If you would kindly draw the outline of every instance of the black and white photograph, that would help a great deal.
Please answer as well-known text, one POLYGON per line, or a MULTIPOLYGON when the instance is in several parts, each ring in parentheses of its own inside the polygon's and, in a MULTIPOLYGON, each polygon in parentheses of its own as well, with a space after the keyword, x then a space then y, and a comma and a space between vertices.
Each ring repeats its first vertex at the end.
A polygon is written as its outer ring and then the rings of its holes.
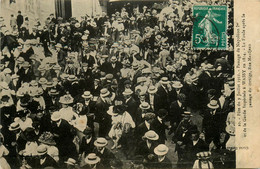
POLYGON ((0 65, 0 169, 60 169, 96 169, 109 168, 113 169, 192 168, 206 169, 219 168, 236 168, 235 109, 234 42, 234 0, 1 0, 0 25, 1 40, 0 65))

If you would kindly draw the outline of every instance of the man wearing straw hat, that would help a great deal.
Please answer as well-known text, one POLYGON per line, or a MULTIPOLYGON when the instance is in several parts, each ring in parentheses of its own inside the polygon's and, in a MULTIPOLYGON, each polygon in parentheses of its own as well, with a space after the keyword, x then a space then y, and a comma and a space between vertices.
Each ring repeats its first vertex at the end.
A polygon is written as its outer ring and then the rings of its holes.
POLYGON ((39 157, 39 161, 37 161, 36 167, 38 168, 53 167, 55 168, 59 166, 57 164, 56 162, 52 157, 47 154, 48 150, 46 146, 44 145, 40 145, 39 147, 38 145, 37 152, 39 157))
POLYGON ((85 164, 87 164, 80 168, 87 169, 100 169, 104 168, 104 167, 101 162, 101 158, 94 153, 90 153, 90 155, 89 153, 85 159, 85 164))
POLYGON ((156 155, 157 156, 152 163, 149 164, 154 168, 172 168, 172 164, 170 160, 166 156, 169 150, 169 148, 164 144, 159 144, 158 146, 154 148, 154 152, 156 155))

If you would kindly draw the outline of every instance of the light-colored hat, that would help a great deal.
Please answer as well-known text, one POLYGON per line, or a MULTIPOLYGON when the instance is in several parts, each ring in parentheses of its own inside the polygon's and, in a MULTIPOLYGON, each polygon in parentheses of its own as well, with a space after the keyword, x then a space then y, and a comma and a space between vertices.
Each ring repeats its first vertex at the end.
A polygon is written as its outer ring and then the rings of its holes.
POLYGON ((177 89, 184 87, 183 86, 180 81, 173 81, 172 87, 176 88, 177 89))
POLYGON ((30 83, 30 85, 35 87, 36 85, 37 87, 38 83, 36 80, 32 80, 30 83))
POLYGON ((49 92, 49 95, 54 95, 52 96, 56 95, 59 95, 59 91, 55 90, 57 89, 51 88, 53 89, 49 90, 48 94, 49 92))
POLYGON ((166 155, 167 154, 169 149, 166 145, 162 144, 160 144, 154 149, 154 153, 157 155, 166 155))
POLYGON ((146 82, 146 78, 144 77, 138 77, 137 80, 137 84, 141 83, 142 82, 146 82))
POLYGON ((90 91, 85 91, 82 96, 82 97, 86 99, 87 98, 92 98, 93 96, 90 91))
POLYGON ((22 66, 25 67, 30 67, 30 66, 29 62, 25 61, 22 66))
POLYGON ((130 89, 125 89, 125 92, 124 90, 123 95, 129 95, 133 94, 133 91, 130 89))
POLYGON ((112 56, 110 60, 113 61, 117 61, 117 60, 116 56, 112 56))
POLYGON ((75 26, 77 28, 81 27, 80 26, 80 23, 76 23, 75 26))
POLYGON ((72 104, 74 100, 70 94, 66 95, 65 95, 61 97, 60 96, 59 102, 63 104, 72 104))
POLYGON ((76 164, 76 160, 72 158, 68 158, 68 160, 64 162, 64 163, 75 166, 76 164))
POLYGON ((106 97, 110 95, 110 93, 107 88, 104 88, 100 90, 100 96, 102 97, 106 97))
POLYGON ((194 116, 190 113, 192 112, 187 111, 183 111, 185 112, 181 115, 184 116, 194 116))
POLYGON ((196 154, 197 158, 200 159, 209 159, 211 155, 211 152, 200 152, 196 154))
POLYGON ((42 85, 48 84, 46 83, 48 82, 46 78, 43 77, 39 79, 39 83, 42 85))
POLYGON ((18 76, 20 75, 14 74, 10 77, 13 79, 16 79, 20 77, 18 76))
POLYGON ((150 107, 149 103, 145 102, 142 102, 139 106, 141 109, 146 110, 150 109, 150 107))
POLYGON ((51 120, 53 121, 57 121, 61 119, 61 113, 57 111, 55 113, 54 111, 52 115, 51 116, 51 120))
POLYGON ((37 151, 38 155, 43 155, 47 153, 47 146, 46 146, 42 144, 43 145, 41 145, 37 147, 37 151))
POLYGON ((99 139, 98 137, 96 141, 95 139, 94 145, 97 147, 103 147, 107 145, 108 143, 108 141, 104 138, 103 137, 99 137, 99 139))
POLYGON ((9 126, 9 130, 12 131, 19 129, 20 129, 20 126, 18 122, 14 122, 10 124, 12 125, 9 126))
POLYGON ((160 81, 161 84, 168 84, 169 82, 167 77, 162 77, 160 81))
POLYGON ((211 100, 209 104, 207 104, 208 107, 212 109, 215 109, 219 108, 218 102, 215 100, 211 100))
POLYGON ((152 130, 150 130, 146 132, 144 136, 146 136, 144 137, 150 140, 158 140, 159 139, 159 135, 154 131, 152 130))
POLYGON ((153 94, 157 92, 157 88, 154 86, 149 86, 148 91, 148 93, 153 94))
POLYGON ((94 153, 90 153, 90 155, 89 153, 85 159, 85 162, 88 164, 98 164, 96 163, 100 162, 100 158, 94 153))
POLYGON ((71 81, 76 81, 77 79, 78 78, 74 75, 69 75, 68 80, 71 81))
POLYGON ((45 132, 42 134, 41 135, 38 140, 39 142, 47 145, 56 145, 56 143, 54 139, 54 135, 50 132, 45 132))
POLYGON ((88 36, 84 35, 80 38, 83 40, 87 40, 88 38, 88 36))
POLYGON ((57 48, 62 48, 62 45, 59 43, 54 46, 57 48))
POLYGON ((229 81, 228 84, 230 89, 234 89, 235 88, 235 84, 234 81, 229 81))
POLYGON ((5 68, 3 72, 6 74, 10 74, 12 72, 11 69, 7 68, 5 68))
POLYGON ((53 70, 60 70, 62 68, 58 65, 54 65, 53 68, 53 70))

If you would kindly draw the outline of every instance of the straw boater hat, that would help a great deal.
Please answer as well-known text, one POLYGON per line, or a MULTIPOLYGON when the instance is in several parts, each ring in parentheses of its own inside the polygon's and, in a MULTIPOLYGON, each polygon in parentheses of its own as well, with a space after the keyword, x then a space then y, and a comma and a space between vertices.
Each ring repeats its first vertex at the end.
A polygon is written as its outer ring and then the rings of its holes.
POLYGON ((11 125, 9 126, 9 130, 12 131, 20 129, 20 127, 19 123, 15 122, 11 123, 11 125))
POLYGON ((61 119, 61 113, 57 111, 55 112, 51 115, 51 120, 53 121, 57 121, 61 119))
POLYGON ((183 111, 185 112, 181 115, 184 116, 194 116, 190 113, 192 112, 187 111, 183 111))
POLYGON ((74 75, 69 75, 68 80, 72 82, 77 80, 77 77, 74 75))
POLYGON ((150 107, 149 103, 145 102, 142 102, 139 107, 144 110, 146 110, 150 109, 150 107))
POLYGON ((62 104, 72 104, 74 100, 70 94, 66 95, 65 95, 61 97, 60 96, 59 102, 62 104))
POLYGON ((130 89, 125 89, 125 92, 124 90, 123 95, 129 95, 133 94, 133 91, 130 89))
POLYGON ((154 141, 159 139, 159 135, 154 131, 152 130, 147 131, 144 136, 144 137, 150 140, 154 140, 154 141))
POLYGON ((228 84, 230 89, 234 89, 235 87, 234 81, 229 81, 228 84))
POLYGON ((30 67, 30 66, 29 62, 25 61, 22 66, 26 68, 30 67))
POLYGON ((64 163, 75 166, 77 162, 76 161, 76 160, 72 158, 68 158, 68 160, 64 162, 64 163))
POLYGON ((80 23, 76 23, 75 26, 77 28, 81 27, 80 26, 80 23))
POLYGON ((200 152, 196 154, 197 158, 200 159, 209 159, 211 155, 211 152, 200 152))
POLYGON ((154 149, 154 153, 157 155, 161 155, 162 156, 167 154, 169 149, 166 145, 162 144, 160 144, 154 149))
POLYGON ((106 97, 110 95, 110 93, 107 88, 104 88, 100 90, 100 96, 102 97, 106 97))
POLYGON ((62 45, 59 43, 58 43, 54 46, 57 48, 62 48, 62 45))
POLYGON ((184 87, 183 86, 180 81, 173 81, 172 87, 176 88, 177 89, 184 87))
POLYGON ((41 78, 40 78, 38 82, 42 85, 46 85, 48 81, 47 80, 47 79, 43 77, 41 78))
POLYGON ((116 56, 112 56, 110 60, 113 61, 117 61, 117 60, 116 56))
POLYGON ((58 92, 55 88, 51 88, 53 89, 49 90, 48 94, 49 92, 49 96, 50 95, 54 96, 59 95, 59 90, 58 92))
POLYGON ((149 94, 153 94, 157 92, 157 88, 154 86, 149 86, 148 91, 149 94))
POLYGON ((215 100, 211 100, 209 104, 207 104, 208 107, 212 109, 215 109, 219 108, 218 102, 215 100))
POLYGON ((146 78, 144 77, 138 77, 137 80, 137 84, 144 82, 146 82, 146 78))
POLYGON ((52 133, 48 132, 44 132, 39 138, 38 141, 44 144, 51 145, 56 145, 56 143, 54 139, 54 135, 52 133))
POLYGON ((108 142, 105 138, 101 137, 97 138, 94 142, 94 145, 97 147, 105 147, 108 143, 108 142))
POLYGON ((88 164, 92 165, 93 164, 98 164, 96 163, 100 162, 100 158, 94 153, 90 153, 90 155, 89 153, 85 159, 85 162, 88 164))
POLYGON ((88 99, 93 97, 93 95, 89 92, 91 91, 85 91, 82 96, 83 98, 88 99))
POLYGON ((169 84, 168 78, 166 77, 162 77, 160 81, 161 84, 169 84))
POLYGON ((47 146, 45 145, 41 145, 37 147, 37 151, 38 155, 42 155, 47 154, 47 146))

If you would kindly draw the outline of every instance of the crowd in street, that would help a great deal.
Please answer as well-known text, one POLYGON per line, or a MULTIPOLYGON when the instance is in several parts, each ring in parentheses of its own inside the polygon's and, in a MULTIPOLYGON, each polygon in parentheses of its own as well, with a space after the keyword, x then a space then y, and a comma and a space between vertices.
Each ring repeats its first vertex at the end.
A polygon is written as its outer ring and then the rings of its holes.
POLYGON ((235 159, 234 66, 232 46, 233 8, 232 2, 214 1, 206 3, 194 0, 189 2, 185 1, 171 1, 162 9, 157 9, 153 6, 140 6, 129 11, 127 7, 122 6, 121 11, 114 12, 111 16, 104 13, 100 15, 91 16, 85 15, 79 20, 73 17, 68 20, 50 14, 44 23, 37 20, 31 26, 28 18, 20 11, 16 14, 11 15, 10 21, 0 16, 1 45, 0 68, 0 107, 1 119, 0 152, 0 166, 5 169, 16 168, 124 168, 124 160, 115 155, 116 150, 122 152, 126 160, 131 161, 131 168, 211 168, 235 168, 235 159), (229 39, 229 49, 225 51, 212 49, 204 50, 193 50, 192 45, 192 28, 194 20, 192 9, 192 5, 227 5, 229 14, 229 26, 227 32, 229 39), (175 165, 169 155, 169 146, 174 147, 178 160, 175 165), (108 147, 108 143, 112 143, 112 147, 108 147), (166 146, 166 140, 171 143, 166 146))

